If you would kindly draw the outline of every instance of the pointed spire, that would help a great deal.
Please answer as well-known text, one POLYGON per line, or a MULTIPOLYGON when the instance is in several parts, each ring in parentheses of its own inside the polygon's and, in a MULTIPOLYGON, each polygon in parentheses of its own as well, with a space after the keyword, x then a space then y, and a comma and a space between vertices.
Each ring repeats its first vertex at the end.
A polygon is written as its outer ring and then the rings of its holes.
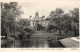
POLYGON ((36 10, 35 17, 35 18, 39 18, 39 14, 36 10))

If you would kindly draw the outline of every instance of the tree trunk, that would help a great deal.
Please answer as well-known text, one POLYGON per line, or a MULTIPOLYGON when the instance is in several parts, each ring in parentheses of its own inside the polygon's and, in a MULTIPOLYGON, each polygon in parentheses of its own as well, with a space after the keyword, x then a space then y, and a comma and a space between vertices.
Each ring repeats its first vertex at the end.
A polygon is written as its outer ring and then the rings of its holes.
POLYGON ((74 28, 74 33, 76 37, 77 35, 77 30, 75 26, 74 28))
POLYGON ((59 30, 59 34, 62 34, 60 28, 59 30))
POLYGON ((9 27, 7 27, 7 33, 8 35, 6 36, 10 36, 9 32, 10 33, 9 31, 9 27))
POLYGON ((74 31, 75 36, 77 36, 77 32, 75 28, 74 31))
POLYGON ((15 31, 16 33, 15 28, 15 23, 14 21, 13 27, 14 31, 13 29, 14 35, 15 38, 15 31))
MULTIPOLYGON (((13 23, 13 33, 14 39, 15 39, 15 23, 13 23)), ((12 41, 14 42, 13 44, 15 48, 15 41, 16 40, 12 41)))

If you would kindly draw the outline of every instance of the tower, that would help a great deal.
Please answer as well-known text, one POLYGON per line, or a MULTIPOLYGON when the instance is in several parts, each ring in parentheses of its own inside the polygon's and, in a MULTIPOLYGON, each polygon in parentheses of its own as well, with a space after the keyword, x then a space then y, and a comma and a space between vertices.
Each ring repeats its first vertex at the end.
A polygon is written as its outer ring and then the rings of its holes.
POLYGON ((38 19, 39 19, 39 13, 37 11, 35 14, 35 18, 38 19))

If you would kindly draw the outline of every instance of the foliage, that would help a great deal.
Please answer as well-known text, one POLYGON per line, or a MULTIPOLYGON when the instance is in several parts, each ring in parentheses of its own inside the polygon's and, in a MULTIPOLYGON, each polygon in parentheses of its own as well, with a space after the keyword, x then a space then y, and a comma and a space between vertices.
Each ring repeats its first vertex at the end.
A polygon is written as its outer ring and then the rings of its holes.
POLYGON ((29 19, 20 19, 18 22, 19 25, 24 26, 30 26, 30 21, 27 20, 29 19))
POLYGON ((46 28, 40 24, 37 24, 36 26, 37 30, 44 30, 46 28))
POLYGON ((0 3, 2 4, 1 13, 1 25, 2 23, 1 27, 1 31, 2 29, 1 34, 3 34, 2 30, 3 32, 5 28, 5 32, 7 33, 7 36, 10 32, 14 32, 15 35, 15 28, 16 22, 16 18, 20 17, 20 16, 22 13, 21 9, 20 11, 20 6, 18 6, 17 2, 12 2, 8 3, 0 3))
POLYGON ((34 31, 33 30, 29 28, 25 28, 24 31, 27 33, 34 33, 34 31))
POLYGON ((59 31, 60 35, 61 34, 62 24, 62 19, 60 18, 61 16, 64 12, 62 9, 58 8, 54 11, 51 11, 50 16, 52 18, 53 24, 54 22, 57 26, 56 27, 59 31))
POLYGON ((64 11, 62 9, 58 8, 54 11, 51 11, 49 17, 51 18, 47 18, 45 19, 50 21, 50 22, 48 26, 48 29, 46 30, 59 30, 59 33, 60 35, 62 30, 69 32, 67 31, 74 31, 76 36, 77 33, 78 35, 79 29, 79 9, 78 8, 74 8, 74 10, 70 10, 70 12, 69 13, 65 13, 64 15, 64 11))
POLYGON ((73 21, 72 26, 76 37, 78 35, 79 37, 79 8, 74 8, 74 10, 72 11, 70 11, 72 16, 71 15, 72 19, 72 23, 73 21))
POLYGON ((52 19, 48 17, 44 20, 46 21, 50 21, 52 19))
POLYGON ((79 23, 79 8, 74 8, 74 10, 72 12, 70 9, 70 12, 74 21, 74 22, 79 23))

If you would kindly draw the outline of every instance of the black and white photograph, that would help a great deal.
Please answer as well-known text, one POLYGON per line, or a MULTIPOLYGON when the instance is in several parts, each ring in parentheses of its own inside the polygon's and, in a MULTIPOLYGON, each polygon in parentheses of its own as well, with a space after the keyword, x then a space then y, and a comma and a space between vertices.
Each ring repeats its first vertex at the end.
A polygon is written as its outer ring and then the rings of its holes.
POLYGON ((21 2, 0 2, 1 12, 1 37, 0 35, 1 41, 1 48, 79 48, 79 42, 80 44, 79 35, 79 6, 77 2, 73 1, 62 1, 52 0, 54 1, 48 0, 42 0, 44 1, 37 0, 39 1, 35 1, 21 2))

